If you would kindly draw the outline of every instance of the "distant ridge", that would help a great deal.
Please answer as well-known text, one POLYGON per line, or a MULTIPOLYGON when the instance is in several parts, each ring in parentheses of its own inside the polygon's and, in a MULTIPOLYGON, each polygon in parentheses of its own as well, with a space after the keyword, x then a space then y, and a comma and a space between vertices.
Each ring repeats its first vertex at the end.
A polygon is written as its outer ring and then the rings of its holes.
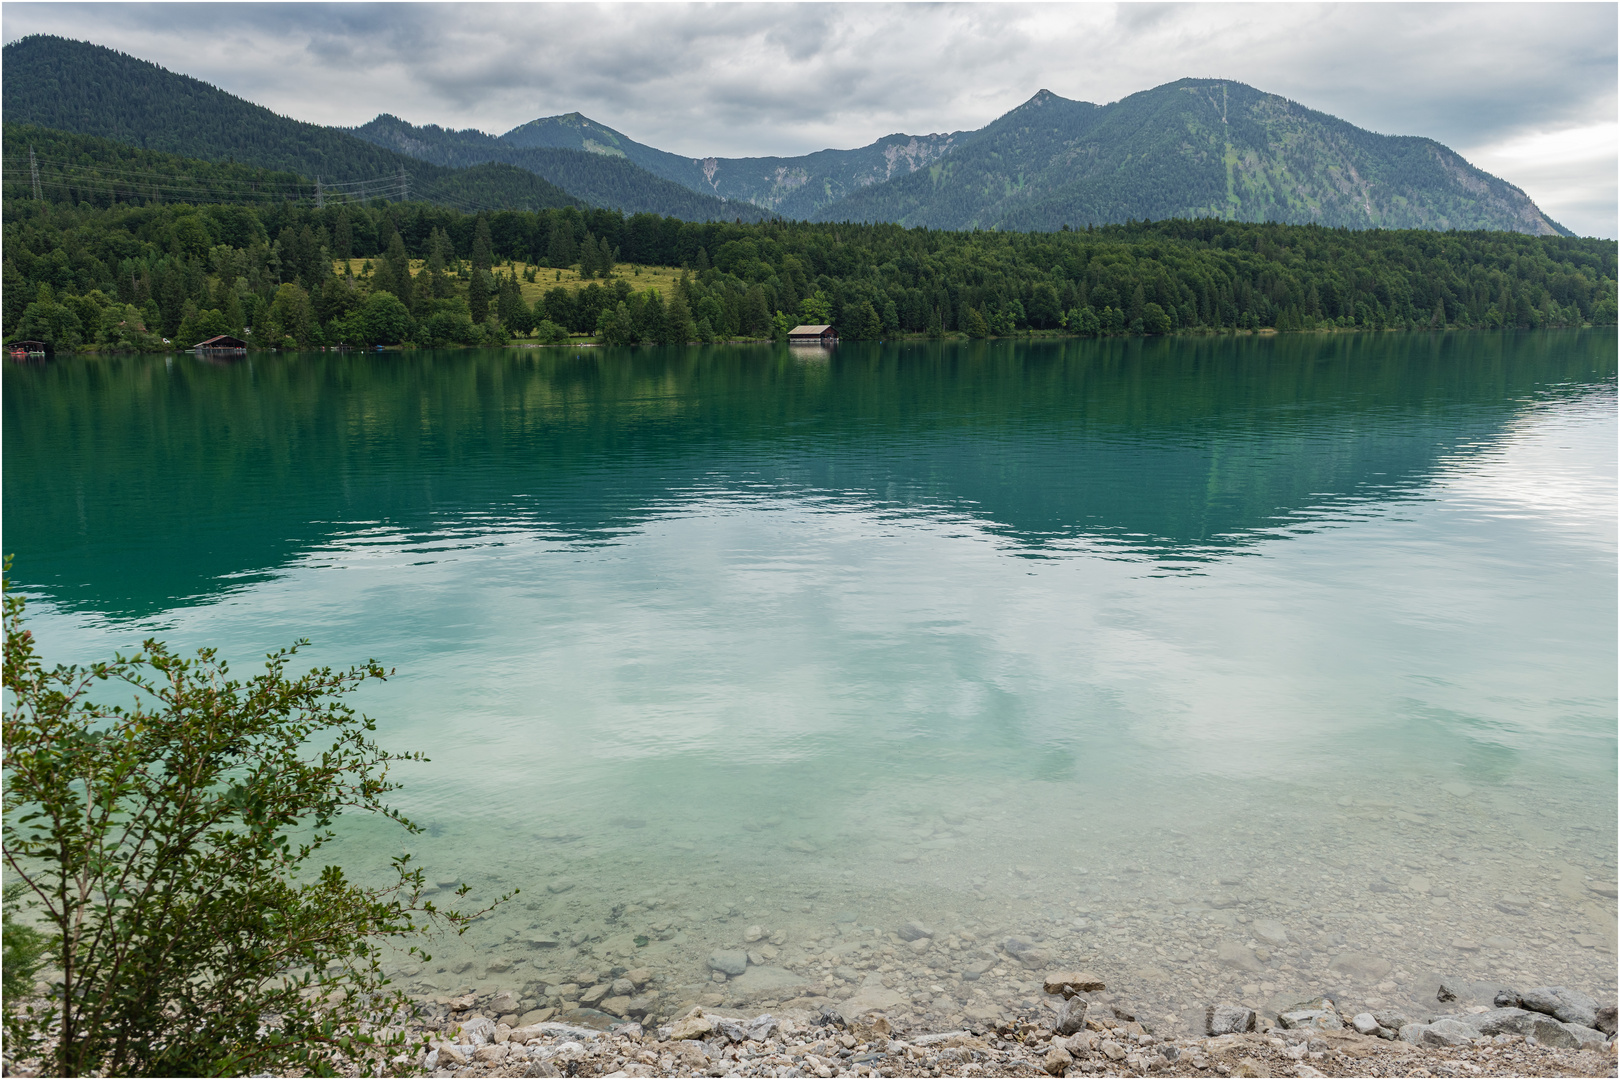
POLYGON ((818 212, 818 220, 886 221, 940 228, 992 228, 1034 230, 1150 219, 1207 217, 1362 228, 1482 229, 1545 235, 1573 235, 1541 212, 1522 190, 1474 167, 1454 152, 1431 139, 1373 134, 1337 118, 1231 80, 1183 79, 1102 106, 1065 99, 1045 90, 984 128, 959 140, 947 157, 927 170, 860 190, 818 212))
POLYGON ((361 139, 419 160, 452 167, 464 167, 499 161, 535 173, 591 205, 619 209, 629 213, 648 212, 694 220, 760 220, 771 215, 769 211, 752 203, 721 199, 651 172, 621 152, 609 154, 594 150, 547 146, 523 146, 473 130, 454 131, 433 125, 419 127, 385 113, 349 132, 361 139))
POLYGON ((533 120, 499 136, 500 141, 514 146, 579 149, 605 156, 621 156, 657 175, 696 191, 730 200, 749 202, 788 218, 809 218, 853 192, 914 172, 945 155, 965 133, 919 135, 893 134, 853 150, 829 149, 794 157, 693 158, 679 156, 638 142, 575 112, 533 120))

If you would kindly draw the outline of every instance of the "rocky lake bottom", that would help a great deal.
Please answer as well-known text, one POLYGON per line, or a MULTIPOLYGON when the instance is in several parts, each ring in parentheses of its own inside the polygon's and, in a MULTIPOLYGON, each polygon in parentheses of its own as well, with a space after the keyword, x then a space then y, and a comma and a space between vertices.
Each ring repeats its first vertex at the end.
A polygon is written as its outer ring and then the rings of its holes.
POLYGON ((633 819, 536 836, 533 875, 479 863, 476 849, 462 851, 466 873, 441 879, 446 890, 467 883, 471 902, 517 887, 522 891, 463 935, 434 942, 430 963, 399 962, 392 971, 400 985, 427 1002, 469 993, 509 995, 511 1022, 562 1019, 594 1026, 667 1020, 694 1007, 876 1009, 940 1031, 961 1023, 996 1023, 1040 1007, 1042 972, 1066 966, 1094 971, 1161 1032, 1201 1033, 1206 1005, 1231 1001, 1270 1015, 1291 1003, 1327 993, 1346 1012, 1391 1008, 1433 1012, 1435 988, 1443 980, 1486 1002, 1501 988, 1564 984, 1606 1001, 1615 997, 1616 880, 1614 808, 1588 815, 1593 795, 1568 787, 1560 796, 1513 783, 1482 789, 1450 782, 1401 784, 1399 799, 1364 794, 1367 784, 1324 784, 1279 795, 1229 788, 1218 810, 1185 799, 1172 812, 1115 805, 1047 805, 1040 815, 1010 799, 966 798, 955 810, 887 816, 841 847, 836 837, 805 837, 787 820, 750 821, 700 842, 660 838, 660 822, 633 819))

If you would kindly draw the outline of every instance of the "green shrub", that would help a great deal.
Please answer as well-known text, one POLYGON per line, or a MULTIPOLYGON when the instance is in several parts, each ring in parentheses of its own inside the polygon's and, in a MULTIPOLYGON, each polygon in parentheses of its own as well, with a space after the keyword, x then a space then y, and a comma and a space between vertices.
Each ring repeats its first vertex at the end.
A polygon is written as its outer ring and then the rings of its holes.
POLYGON ((540 343, 548 345, 566 344, 569 340, 569 335, 567 329, 547 319, 542 321, 535 327, 535 337, 540 343))
MULTIPOLYGON (((387 887, 360 887, 336 867, 314 863, 344 810, 382 815, 412 834, 419 829, 385 803, 393 762, 425 760, 418 754, 392 754, 371 741, 375 723, 343 703, 344 696, 388 674, 374 661, 340 672, 321 667, 294 679, 285 670, 299 645, 270 654, 263 673, 242 682, 207 648, 186 660, 150 639, 136 656, 91 665, 44 668, 23 625, 24 603, 5 583, 4 860, 45 929, 56 972, 48 998, 24 1011, 6 1009, 7 1045, 20 1048, 45 1031, 56 1036, 47 1070, 56 1075, 217 1075, 255 1072, 332 1074, 342 1066, 374 1071, 403 1049, 403 1036, 378 1027, 396 1020, 409 1004, 381 973, 381 944, 406 940, 436 921, 462 930, 471 917, 418 901, 423 877, 405 854, 394 858, 387 887), (108 689, 133 700, 107 706, 94 698, 108 689)), ((10 975, 14 930, 7 925, 5 962, 10 975)))
POLYGON ((20 898, 26 887, 22 882, 8 882, 4 889, 4 910, 0 917, 0 934, 3 938, 3 954, 0 958, 0 998, 11 1003, 31 993, 35 976, 43 966, 48 950, 48 938, 38 930, 13 920, 13 906, 20 898))

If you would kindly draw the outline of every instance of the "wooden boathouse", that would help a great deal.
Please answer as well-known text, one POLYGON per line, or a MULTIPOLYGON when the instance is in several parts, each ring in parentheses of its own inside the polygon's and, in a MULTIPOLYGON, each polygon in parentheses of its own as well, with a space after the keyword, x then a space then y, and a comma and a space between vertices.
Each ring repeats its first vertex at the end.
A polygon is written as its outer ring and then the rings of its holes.
POLYGON ((246 341, 227 335, 218 335, 195 345, 192 350, 199 354, 220 354, 245 355, 246 349, 246 341))
POLYGON ((801 325, 794 328, 789 332, 788 338, 789 344, 814 344, 831 345, 836 344, 838 340, 835 330, 831 325, 819 324, 815 325, 801 325))

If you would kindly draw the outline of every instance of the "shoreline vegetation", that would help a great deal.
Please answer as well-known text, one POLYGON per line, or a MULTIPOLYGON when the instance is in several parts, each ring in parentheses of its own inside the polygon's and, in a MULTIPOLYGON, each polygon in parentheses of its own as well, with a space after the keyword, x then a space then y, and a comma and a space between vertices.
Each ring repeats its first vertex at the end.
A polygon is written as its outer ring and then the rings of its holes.
POLYGON ((252 350, 782 342, 795 324, 831 324, 842 341, 961 340, 1611 326, 1617 322, 1617 247, 1612 241, 1480 232, 1368 231, 1216 220, 1142 222, 1045 233, 951 232, 887 225, 709 222, 576 208, 467 214, 426 204, 90 206, 7 198, 4 207, 4 339, 39 341, 55 352, 171 352, 220 334, 241 338, 252 350))

